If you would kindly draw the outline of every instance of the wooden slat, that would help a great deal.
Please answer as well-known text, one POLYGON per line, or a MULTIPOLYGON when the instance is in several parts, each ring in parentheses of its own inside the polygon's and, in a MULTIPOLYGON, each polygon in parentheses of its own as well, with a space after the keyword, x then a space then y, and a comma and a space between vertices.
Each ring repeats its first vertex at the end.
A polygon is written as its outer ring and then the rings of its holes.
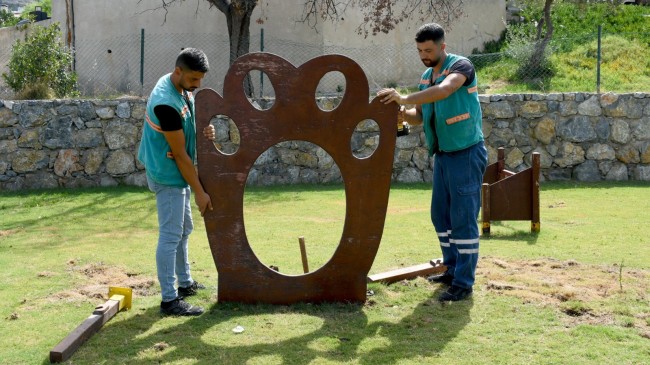
POLYGON ((50 363, 56 363, 63 362, 68 360, 76 350, 94 334, 109 320, 118 312, 119 308, 120 302, 115 300, 109 300, 104 304, 96 307, 92 315, 90 316, 57 345, 54 349, 50 351, 50 363))
POLYGON ((368 283, 381 282, 387 284, 418 277, 431 275, 437 273, 442 273, 446 271, 446 266, 439 263, 434 263, 431 262, 422 264, 385 272, 368 276, 368 283))
POLYGON ((531 178, 532 170, 529 168, 517 174, 490 185, 490 218, 492 221, 513 220, 530 220, 532 214, 531 203, 531 178))
POLYGON ((490 204, 491 200, 490 195, 490 186, 487 182, 482 185, 482 207, 481 211, 482 233, 485 234, 490 234, 491 209, 490 204))
POLYGON ((101 328, 102 325, 103 315, 99 314, 92 314, 88 318, 57 345, 54 349, 50 351, 50 362, 55 363, 67 361, 76 350, 88 339, 101 328))
POLYGON ((309 269, 306 251, 306 248, 304 236, 300 236, 302 237, 299 237, 299 243, 303 268, 304 273, 309 273, 309 269))
POLYGON ((541 227, 540 220, 540 205, 539 198, 540 188, 539 184, 540 168, 540 155, 538 152, 534 152, 532 156, 532 206, 531 229, 532 232, 539 232, 541 227))

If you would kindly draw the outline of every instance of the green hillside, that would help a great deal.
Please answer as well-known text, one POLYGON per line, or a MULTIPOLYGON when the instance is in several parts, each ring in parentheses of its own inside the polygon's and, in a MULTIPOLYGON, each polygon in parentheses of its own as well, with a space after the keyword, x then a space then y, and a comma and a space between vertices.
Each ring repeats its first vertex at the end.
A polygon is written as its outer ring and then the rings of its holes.
MULTIPOLYGON (((531 22, 509 26, 501 41, 486 45, 486 50, 495 53, 470 56, 477 67, 481 91, 485 93, 526 92, 541 92, 596 91, 598 48, 597 27, 601 24, 603 32, 601 50, 601 92, 637 92, 650 91, 650 6, 617 6, 605 3, 597 4, 576 4, 572 2, 559 2, 553 9, 554 34, 547 50, 548 62, 544 68, 528 67, 527 62, 535 41, 535 25, 531 22)), ((541 14, 541 9, 531 0, 524 13, 525 19, 537 19, 541 14)))

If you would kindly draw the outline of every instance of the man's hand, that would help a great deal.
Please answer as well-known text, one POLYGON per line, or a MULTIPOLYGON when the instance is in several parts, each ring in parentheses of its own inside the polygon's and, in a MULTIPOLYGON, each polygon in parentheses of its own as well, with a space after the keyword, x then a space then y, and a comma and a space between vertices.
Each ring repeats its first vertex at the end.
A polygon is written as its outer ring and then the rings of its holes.
POLYGON ((404 106, 400 106, 399 109, 397 119, 398 117, 398 124, 402 124, 406 123, 405 117, 406 113, 406 110, 404 106))
POLYGON ((194 192, 195 194, 195 201, 200 211, 202 218, 207 210, 207 209, 212 210, 213 210, 211 199, 209 195, 203 191, 199 192, 194 192))
POLYGON ((400 105, 405 104, 405 98, 401 95, 394 89, 392 88, 388 88, 390 89, 381 89, 377 94, 378 97, 382 97, 381 102, 385 103, 383 104, 388 104, 392 102, 395 102, 400 105))
POLYGON ((211 124, 204 128, 203 132, 204 138, 205 136, 208 140, 213 141, 216 139, 216 134, 214 126, 211 124))

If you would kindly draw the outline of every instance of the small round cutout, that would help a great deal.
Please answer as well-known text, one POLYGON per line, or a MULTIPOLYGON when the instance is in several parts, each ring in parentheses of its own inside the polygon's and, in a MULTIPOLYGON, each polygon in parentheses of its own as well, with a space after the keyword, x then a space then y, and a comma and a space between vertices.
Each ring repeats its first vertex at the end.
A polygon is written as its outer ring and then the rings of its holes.
POLYGON ((352 135, 350 143, 353 155, 357 158, 362 159, 370 157, 375 152, 379 145, 380 133, 379 125, 372 118, 359 122, 352 135))
POLYGON ((275 97, 275 92, 272 84, 268 76, 263 72, 259 70, 251 70, 244 78, 242 87, 247 98, 253 107, 259 110, 268 110, 274 105, 275 97))
POLYGON ((219 152, 225 155, 232 155, 238 151, 240 144, 240 134, 238 128, 232 119, 224 115, 219 115, 211 120, 211 124, 215 127, 215 136, 214 145, 219 152))
POLYGON ((337 108, 341 101, 346 89, 346 80, 343 73, 336 71, 332 71, 325 74, 321 79, 317 87, 315 96, 316 98, 317 104, 322 111, 331 111, 337 108))

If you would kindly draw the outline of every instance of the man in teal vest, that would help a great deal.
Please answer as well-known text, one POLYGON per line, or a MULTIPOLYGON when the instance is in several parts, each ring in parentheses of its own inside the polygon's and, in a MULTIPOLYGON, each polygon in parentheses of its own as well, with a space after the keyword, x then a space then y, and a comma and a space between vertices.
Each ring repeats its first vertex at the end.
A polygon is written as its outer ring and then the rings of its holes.
POLYGON ((481 109, 478 97, 477 78, 473 65, 466 57, 446 53, 445 33, 442 27, 434 23, 422 25, 415 38, 420 57, 427 69, 422 76, 418 92, 404 96, 393 89, 382 89, 378 93, 384 103, 414 104, 415 108, 407 110, 400 106, 401 117, 410 124, 423 124, 426 140, 430 155, 436 155, 433 170, 433 190, 431 208, 431 218, 438 237, 447 271, 442 275, 430 277, 430 281, 449 285, 447 291, 440 296, 439 301, 457 301, 470 297, 475 279, 475 271, 478 259, 479 241, 477 218, 480 208, 482 179, 487 165, 487 152, 483 142, 481 109))
MULTIPOLYGON (((200 50, 187 48, 178 55, 173 73, 161 77, 152 91, 147 104, 141 143, 139 148, 138 159, 145 167, 149 187, 156 195, 159 229, 159 237, 156 253, 157 276, 161 286, 162 298, 160 310, 163 315, 198 315, 203 313, 203 308, 188 304, 183 298, 194 294, 205 287, 192 279, 188 255, 188 238, 193 229, 190 201, 190 191, 194 192, 196 203, 203 217, 206 209, 212 210, 211 197, 204 191, 195 168, 196 148, 195 113, 193 91, 198 88, 209 67, 206 55, 200 50), (178 281, 178 291, 175 286, 176 277, 178 281)), ((203 131, 204 137, 214 140, 214 128, 210 126, 203 131)))

